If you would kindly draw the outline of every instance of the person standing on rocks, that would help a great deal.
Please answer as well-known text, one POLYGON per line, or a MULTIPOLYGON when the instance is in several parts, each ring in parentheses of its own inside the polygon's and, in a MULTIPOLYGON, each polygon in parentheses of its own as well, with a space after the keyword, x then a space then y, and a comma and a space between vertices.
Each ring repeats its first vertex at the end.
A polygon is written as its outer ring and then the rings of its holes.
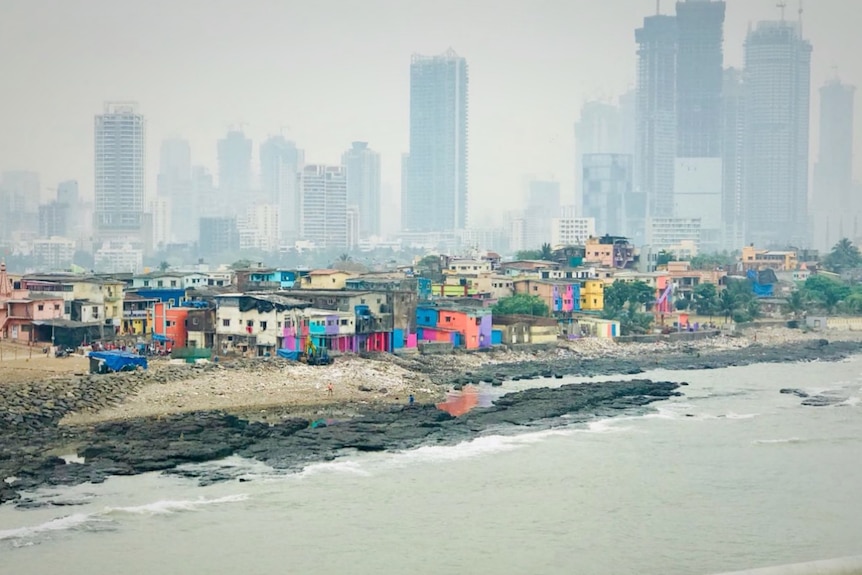
POLYGON ((330 381, 327 386, 327 390, 328 396, 332 397, 334 393, 333 386, 333 385, 330 381))

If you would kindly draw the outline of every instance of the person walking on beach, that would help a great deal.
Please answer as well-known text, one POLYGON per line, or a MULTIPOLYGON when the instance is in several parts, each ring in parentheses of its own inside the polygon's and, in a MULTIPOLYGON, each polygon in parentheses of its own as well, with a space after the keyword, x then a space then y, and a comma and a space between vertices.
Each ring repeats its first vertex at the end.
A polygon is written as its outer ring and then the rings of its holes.
POLYGON ((327 390, 328 396, 332 397, 334 392, 332 383, 330 381, 327 386, 327 390))

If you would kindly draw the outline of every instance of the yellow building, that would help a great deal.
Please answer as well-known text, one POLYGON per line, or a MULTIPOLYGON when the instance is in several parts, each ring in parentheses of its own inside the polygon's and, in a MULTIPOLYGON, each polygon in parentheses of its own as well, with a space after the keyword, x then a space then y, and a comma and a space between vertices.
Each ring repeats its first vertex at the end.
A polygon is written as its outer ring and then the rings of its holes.
POLYGON ((761 270, 767 268, 777 271, 792 271, 796 269, 798 265, 797 253, 794 251, 780 251, 760 249, 755 248, 752 244, 742 248, 742 262, 745 269, 761 270))
POLYGON ((323 269, 321 270, 314 270, 302 277, 301 286, 302 289, 322 290, 340 290, 345 288, 346 281, 357 274, 331 269, 323 269))
POLYGON ((581 301, 581 311, 602 311, 604 307, 604 282, 600 279, 591 279, 581 281, 580 297, 581 301))

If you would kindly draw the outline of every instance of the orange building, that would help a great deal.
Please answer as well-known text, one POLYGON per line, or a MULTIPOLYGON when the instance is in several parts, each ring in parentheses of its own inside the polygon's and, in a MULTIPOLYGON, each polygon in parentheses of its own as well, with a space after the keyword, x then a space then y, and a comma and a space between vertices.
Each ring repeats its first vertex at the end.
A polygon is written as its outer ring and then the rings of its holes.
POLYGON ((166 303, 158 302, 152 309, 152 318, 150 323, 153 327, 152 340, 157 346, 167 351, 187 346, 188 336, 187 321, 189 309, 181 307, 169 307, 166 303))
POLYGON ((457 348, 476 349, 490 347, 492 343, 492 318, 489 308, 466 308, 454 309, 431 304, 429 305, 420 305, 417 309, 418 340, 429 342, 450 342, 457 348))

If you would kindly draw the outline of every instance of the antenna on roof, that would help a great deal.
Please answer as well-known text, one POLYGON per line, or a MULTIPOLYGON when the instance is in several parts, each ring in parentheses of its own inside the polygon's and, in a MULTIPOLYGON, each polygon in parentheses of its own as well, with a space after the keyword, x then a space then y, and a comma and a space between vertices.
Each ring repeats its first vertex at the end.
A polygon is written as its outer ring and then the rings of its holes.
POLYGON ((785 12, 787 5, 786 1, 782 0, 780 0, 775 6, 779 8, 781 16, 781 21, 784 22, 785 20, 785 12))
POLYGON ((798 19, 799 33, 800 37, 802 36, 803 24, 803 14, 804 10, 803 5, 803 0, 798 0, 798 19))

